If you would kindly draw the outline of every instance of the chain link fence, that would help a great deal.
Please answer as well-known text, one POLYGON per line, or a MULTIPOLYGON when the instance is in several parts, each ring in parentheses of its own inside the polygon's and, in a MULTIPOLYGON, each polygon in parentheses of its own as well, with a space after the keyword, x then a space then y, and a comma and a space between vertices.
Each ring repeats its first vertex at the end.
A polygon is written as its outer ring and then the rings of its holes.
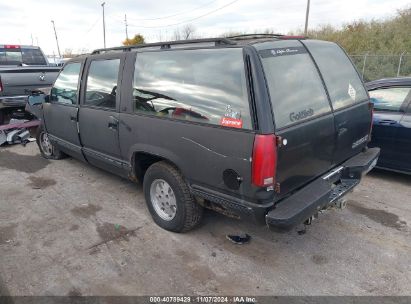
POLYGON ((400 55, 374 55, 370 54, 360 55, 350 55, 352 60, 363 77, 364 81, 370 81, 378 79, 392 77, 411 76, 411 55, 405 52, 400 55))

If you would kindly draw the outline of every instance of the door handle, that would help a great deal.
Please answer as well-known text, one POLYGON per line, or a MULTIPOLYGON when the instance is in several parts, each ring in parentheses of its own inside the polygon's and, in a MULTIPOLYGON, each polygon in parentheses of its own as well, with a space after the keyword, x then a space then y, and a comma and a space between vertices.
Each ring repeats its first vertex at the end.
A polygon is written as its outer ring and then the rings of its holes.
POLYGON ((396 124, 396 121, 394 120, 382 120, 378 122, 380 123, 378 124, 388 125, 392 125, 396 124))
POLYGON ((118 128, 119 120, 113 116, 109 116, 108 121, 108 128, 113 130, 117 130, 118 128))
POLYGON ((71 116, 70 114, 70 120, 73 122, 77 122, 77 117, 75 116, 71 116))

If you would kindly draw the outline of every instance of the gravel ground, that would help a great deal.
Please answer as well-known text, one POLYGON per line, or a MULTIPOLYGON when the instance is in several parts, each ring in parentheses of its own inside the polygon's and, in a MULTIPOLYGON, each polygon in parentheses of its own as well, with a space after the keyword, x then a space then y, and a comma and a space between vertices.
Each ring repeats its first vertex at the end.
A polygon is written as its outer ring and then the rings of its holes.
POLYGON ((202 225, 194 231, 184 234, 176 234, 165 231, 154 224, 146 208, 140 186, 70 158, 59 161, 48 161, 41 158, 36 145, 32 143, 24 147, 19 145, 0 149, 0 294, 21 295, 273 295, 411 295, 411 176, 381 171, 372 171, 348 198, 349 202, 346 209, 326 212, 308 228, 305 234, 298 233, 301 227, 287 234, 279 234, 269 231, 266 227, 232 219, 207 211, 202 225), (245 232, 252 236, 251 243, 244 245, 231 244, 225 234, 245 232))

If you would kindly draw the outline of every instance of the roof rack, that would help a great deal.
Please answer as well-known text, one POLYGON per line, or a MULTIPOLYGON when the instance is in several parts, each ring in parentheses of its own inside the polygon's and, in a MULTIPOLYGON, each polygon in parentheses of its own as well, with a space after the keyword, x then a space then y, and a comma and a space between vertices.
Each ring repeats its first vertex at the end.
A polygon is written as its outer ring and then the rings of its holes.
POLYGON ((303 36, 294 36, 290 35, 274 34, 241 34, 243 35, 239 35, 228 37, 226 38, 233 40, 241 40, 260 39, 274 38, 279 39, 303 39, 307 37, 303 36))
POLYGON ((163 42, 143 44, 127 46, 122 46, 118 47, 97 49, 90 54, 101 54, 106 52, 117 51, 124 51, 122 52, 130 51, 133 49, 149 48, 156 49, 160 49, 181 48, 190 46, 194 46, 196 44, 203 46, 207 46, 230 45, 235 45, 236 43, 226 38, 208 38, 204 39, 182 40, 177 41, 163 42))
POLYGON ((268 38, 280 38, 284 36, 285 35, 277 34, 240 34, 242 35, 238 35, 227 37, 229 39, 238 40, 249 39, 268 38))

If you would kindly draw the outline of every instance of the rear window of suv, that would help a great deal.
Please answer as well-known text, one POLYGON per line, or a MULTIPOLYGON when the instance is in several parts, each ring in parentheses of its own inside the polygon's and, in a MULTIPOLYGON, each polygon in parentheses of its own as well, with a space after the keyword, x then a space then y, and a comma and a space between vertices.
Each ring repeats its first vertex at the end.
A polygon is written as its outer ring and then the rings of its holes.
POLYGON ((214 50, 208 49, 166 51, 138 53, 135 68, 133 95, 135 112, 162 117, 210 124, 242 129, 251 129, 251 122, 242 49, 238 48, 214 50))
POLYGON ((308 52, 300 42, 292 40, 282 41, 261 43, 255 45, 261 57, 268 86, 275 118, 275 122, 276 128, 282 128, 332 111, 330 106, 323 84, 316 68, 308 52))
POLYGON ((367 93, 357 72, 351 61, 339 45, 330 42, 313 40, 305 40, 304 43, 312 55, 320 70, 323 77, 331 99, 334 109, 337 110, 368 99, 367 93))

